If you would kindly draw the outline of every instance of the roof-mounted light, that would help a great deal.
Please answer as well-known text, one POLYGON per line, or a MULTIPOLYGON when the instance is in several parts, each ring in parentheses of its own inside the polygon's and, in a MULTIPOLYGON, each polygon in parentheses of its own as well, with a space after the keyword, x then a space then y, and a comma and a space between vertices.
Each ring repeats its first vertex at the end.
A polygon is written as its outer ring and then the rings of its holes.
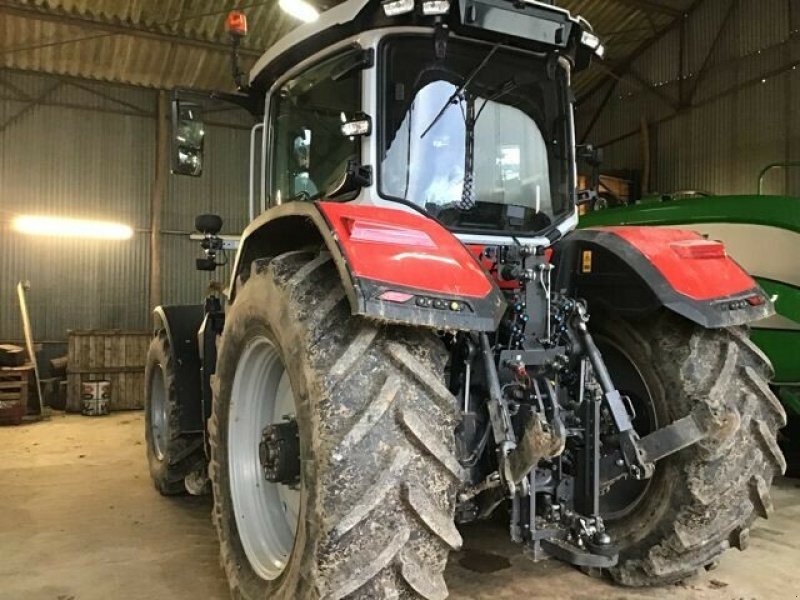
POLYGON ((387 17, 391 17, 412 12, 414 9, 414 0, 384 0, 382 4, 384 12, 387 17))
POLYGON ((247 21, 245 13, 236 9, 228 13, 225 23, 225 30, 232 36, 239 37, 243 37, 247 35, 247 21))
POLYGON ((425 16, 443 15, 448 13, 450 9, 450 0, 424 0, 422 4, 422 11, 425 16))
POLYGON ((588 31, 584 31, 581 38, 581 43, 591 49, 599 59, 604 58, 606 52, 605 47, 601 42, 599 37, 588 31))

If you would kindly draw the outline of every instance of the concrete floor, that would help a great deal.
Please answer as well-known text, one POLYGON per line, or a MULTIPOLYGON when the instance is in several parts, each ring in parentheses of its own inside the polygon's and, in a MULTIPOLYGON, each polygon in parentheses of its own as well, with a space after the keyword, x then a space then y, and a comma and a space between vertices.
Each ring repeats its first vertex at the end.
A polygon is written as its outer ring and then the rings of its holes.
MULTIPOLYGON (((55 416, 50 421, 11 428, 0 428, 0 600, 169 600, 228 599, 227 586, 217 560, 217 541, 209 518, 210 498, 161 498, 151 486, 144 457, 142 413, 119 413, 109 417, 55 416)), ((446 574, 453 599, 607 599, 622 600, 663 598, 733 600, 800 598, 800 481, 783 479, 774 491, 776 514, 753 531, 750 549, 744 553, 733 551, 724 556, 720 568, 681 585, 659 590, 630 590, 588 577, 570 567, 550 560, 535 565, 522 556, 519 548, 508 541, 502 528, 491 524, 464 529, 465 551, 452 555, 446 574), (479 573, 464 567, 473 564, 500 569, 489 573, 479 573)))

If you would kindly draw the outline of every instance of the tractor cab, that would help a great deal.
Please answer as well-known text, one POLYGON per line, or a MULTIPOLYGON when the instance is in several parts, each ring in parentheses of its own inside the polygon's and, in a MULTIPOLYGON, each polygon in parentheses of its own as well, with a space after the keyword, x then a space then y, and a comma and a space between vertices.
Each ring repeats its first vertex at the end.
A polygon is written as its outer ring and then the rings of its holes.
MULTIPOLYGON (((389 207, 433 217, 465 242, 512 234, 541 246, 575 228, 575 150, 570 78, 573 72, 588 67, 592 56, 603 56, 604 49, 586 21, 572 17, 568 11, 545 2, 494 0, 427 1, 399 0, 376 2, 349 0, 323 13, 317 21, 299 27, 268 50, 251 71, 248 85, 243 87, 253 108, 264 111, 259 145, 253 137, 251 217, 287 202, 320 200, 389 207)), ((186 171, 196 170, 197 155, 187 154, 194 161, 186 171)))
POLYGON ((318 21, 301 27, 269 50, 251 71, 250 86, 266 95, 260 210, 292 201, 343 201, 415 211, 434 218, 464 240, 490 235, 558 236, 576 226, 573 116, 569 85, 571 72, 588 66, 591 56, 604 51, 586 22, 572 17, 567 11, 544 3, 496 0, 442 1, 395 0, 381 3, 350 0, 322 14, 318 21))

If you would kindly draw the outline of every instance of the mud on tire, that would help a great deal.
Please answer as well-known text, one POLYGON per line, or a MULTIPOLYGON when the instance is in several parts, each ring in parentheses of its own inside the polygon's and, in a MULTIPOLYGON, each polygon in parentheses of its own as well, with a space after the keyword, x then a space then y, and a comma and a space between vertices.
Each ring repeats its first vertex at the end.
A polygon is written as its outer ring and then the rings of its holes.
POLYGON ((704 422, 710 434, 706 440, 659 462, 647 493, 631 514, 608 526, 621 551, 619 564, 609 572, 618 583, 635 586, 666 585, 686 578, 715 561, 729 547, 745 549, 755 517, 767 518, 773 509, 769 491, 774 476, 785 471, 786 463, 776 441, 776 431, 786 424, 786 413, 766 384, 773 372, 767 359, 741 328, 706 330, 665 311, 643 321, 629 322, 618 319, 598 320, 594 327, 599 344, 613 344, 631 358, 649 389, 661 426, 695 412, 706 416, 704 422))
POLYGON ((287 600, 314 598, 408 598, 443 599, 448 594, 442 574, 450 550, 461 546, 461 538, 454 525, 455 489, 462 472, 454 453, 455 400, 442 382, 447 355, 437 337, 429 331, 381 325, 351 315, 335 266, 327 253, 291 252, 272 259, 254 262, 249 276, 228 312, 213 385, 214 399, 210 424, 211 458, 210 473, 215 501, 213 516, 221 547, 221 559, 234 597, 252 600, 266 597, 287 600), (227 446, 228 415, 237 360, 256 331, 273 339, 288 373, 296 403, 302 465, 300 515, 293 549, 283 572, 273 581, 262 580, 250 566, 240 540, 230 492, 227 446))
POLYGON ((186 493, 184 479, 191 472, 203 466, 205 459, 201 436, 181 436, 180 431, 180 406, 176 393, 175 364, 166 333, 162 329, 153 339, 148 349, 145 370, 145 437, 149 471, 155 487, 162 495, 177 495, 186 493), (163 411, 161 418, 157 418, 155 412, 163 411))

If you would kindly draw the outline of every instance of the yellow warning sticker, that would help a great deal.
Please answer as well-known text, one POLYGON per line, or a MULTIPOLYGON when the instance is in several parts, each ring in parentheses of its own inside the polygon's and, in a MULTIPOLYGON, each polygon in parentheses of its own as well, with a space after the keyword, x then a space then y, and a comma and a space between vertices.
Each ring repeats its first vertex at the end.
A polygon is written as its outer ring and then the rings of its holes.
POLYGON ((592 273, 592 250, 584 250, 582 254, 582 273, 592 273))

